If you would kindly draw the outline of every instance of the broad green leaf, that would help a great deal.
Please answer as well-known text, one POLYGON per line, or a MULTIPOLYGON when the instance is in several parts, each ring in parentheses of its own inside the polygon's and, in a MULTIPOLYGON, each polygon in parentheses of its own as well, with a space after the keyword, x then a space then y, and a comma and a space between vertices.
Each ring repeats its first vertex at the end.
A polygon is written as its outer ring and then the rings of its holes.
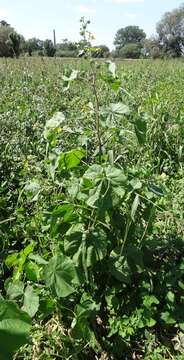
POLYGON ((20 254, 24 254, 26 257, 26 259, 28 255, 34 250, 34 246, 35 246, 33 242, 31 243, 27 246, 26 247, 24 250, 22 250, 20 254))
POLYGON ((28 338, 29 332, 31 328, 31 320, 29 316, 24 312, 19 309, 16 304, 10 301, 0 300, 0 355, 3 356, 2 360, 11 358, 10 355, 20 347, 28 342, 28 338))
POLYGON ((102 193, 102 183, 99 184, 99 185, 90 191, 89 196, 86 202, 87 205, 91 207, 98 207, 99 203, 100 200, 103 194, 102 193))
POLYGON ((50 260, 45 270, 44 279, 45 277, 46 286, 50 288, 58 297, 63 298, 68 296, 76 291, 75 288, 76 285, 79 285, 79 280, 77 274, 76 269, 71 259, 62 254, 54 257, 50 260))
POLYGON ((39 306, 39 297, 33 288, 33 287, 28 285, 25 290, 24 297, 24 301, 23 305, 22 310, 29 314, 30 317, 34 317, 34 316, 38 310, 39 306))
POLYGON ((14 253, 8 256, 5 261, 6 266, 11 268, 12 267, 16 268, 15 274, 14 275, 14 279, 17 280, 19 279, 20 273, 21 275, 23 265, 24 265, 29 254, 33 252, 34 248, 34 244, 32 241, 23 251, 22 249, 20 253, 14 253))
POLYGON ((100 184, 89 191, 89 196, 86 202, 88 206, 98 209, 98 213, 104 213, 106 210, 111 209, 116 201, 115 200, 119 197, 114 193, 113 195, 113 189, 109 181, 105 180, 100 183, 100 184), (114 199, 114 203, 113 201, 114 199))
POLYGON ((85 151, 82 149, 76 149, 68 152, 64 153, 61 154, 59 160, 59 164, 58 166, 60 170, 66 169, 70 169, 74 168, 79 165, 81 161, 85 156, 85 151))
POLYGON ((25 270, 27 279, 31 281, 37 282, 39 280, 40 276, 40 268, 38 264, 34 262, 30 261, 25 264, 25 270))
POLYGON ((108 74, 106 75, 101 75, 100 78, 108 84, 112 90, 117 91, 120 89, 121 85, 121 80, 119 79, 115 76, 112 75, 114 74, 108 74))
POLYGON ((74 209, 74 205, 70 204, 64 204, 62 205, 57 206, 53 209, 52 213, 52 217, 60 218, 64 218, 63 219, 65 222, 69 220, 67 219, 70 219, 72 214, 73 214, 74 209))
POLYGON ((88 294, 84 293, 81 298, 80 301, 80 303, 75 306, 75 314, 77 318, 81 317, 85 317, 89 318, 91 314, 93 314, 99 311, 100 309, 100 305, 95 303, 92 298, 88 294))
POLYGON ((112 82, 110 84, 111 89, 115 91, 118 91, 120 89, 121 85, 121 81, 119 79, 115 79, 115 77, 112 82))
POLYGON ((104 174, 104 170, 102 166, 94 164, 95 165, 91 165, 85 173, 84 176, 84 178, 88 179, 95 182, 95 183, 101 181, 99 180, 103 179, 104 174))
POLYGON ((172 325, 176 323, 176 321, 173 317, 172 314, 167 311, 165 313, 164 311, 161 315, 161 319, 168 325, 172 325))
MULTIPOLYGON (((63 229, 65 225, 64 224, 70 223, 77 222, 78 218, 78 215, 76 211, 74 206, 70 204, 64 204, 62 205, 56 206, 53 210, 50 218, 51 220, 50 225, 51 233, 54 234, 58 233, 58 228, 61 228, 61 224, 63 224, 63 229)), ((74 185, 71 178, 72 187, 74 185)), ((70 188, 68 189, 68 191, 72 189, 70 188)), ((71 191, 70 194, 71 196, 71 191)))
MULTIPOLYGON (((184 322, 179 322, 179 327, 184 333, 184 322)), ((184 346, 184 337, 183 339, 183 348, 184 346)))
POLYGON ((148 318, 150 319, 146 319, 146 325, 150 328, 156 325, 156 320, 152 318, 148 318))
POLYGON ((178 281, 178 285, 183 291, 184 289, 184 283, 182 281, 178 281))
POLYGON ((93 350, 98 344, 95 335, 91 328, 90 324, 87 318, 85 317, 79 317, 78 319, 74 319, 72 325, 72 337, 78 340, 84 339, 89 345, 90 346, 92 346, 93 350))
POLYGON ((146 295, 145 297, 144 295, 143 304, 146 308, 150 309, 150 308, 154 303, 154 305, 158 305, 159 304, 159 300, 153 295, 146 295))
POLYGON ((8 255, 5 261, 6 266, 9 268, 10 268, 16 265, 18 260, 18 253, 14 253, 9 255, 8 255))
POLYGON ((130 182, 130 184, 134 190, 138 190, 142 188, 142 183, 139 179, 135 178, 133 178, 130 182))
POLYGON ((73 260, 78 264, 82 261, 82 265, 85 258, 85 266, 90 267, 97 262, 102 260, 106 256, 107 252, 107 248, 108 242, 106 234, 102 229, 96 229, 89 232, 85 233, 82 224, 78 224, 78 226, 75 225, 70 228, 66 235, 64 242, 64 247, 65 251, 68 255, 73 256, 73 260))
POLYGON ((42 258, 39 254, 30 254, 29 257, 29 259, 33 260, 33 261, 39 265, 47 265, 48 262, 42 258))
POLYGON ((96 312, 100 310, 100 306, 98 306, 95 302, 90 299, 83 301, 81 301, 81 303, 76 305, 74 312, 75 312, 75 317, 72 322, 71 326, 72 330, 72 334, 76 339, 80 339, 82 338, 89 342, 89 343, 93 348, 98 346, 94 333, 91 328, 90 323, 90 319, 93 315, 94 318, 96 312))
POLYGON ((119 186, 125 184, 127 179, 123 171, 119 169, 114 166, 108 166, 103 168, 102 166, 98 165, 95 164, 95 165, 90 166, 88 170, 85 172, 84 177, 85 178, 89 179, 95 182, 95 184, 102 180, 103 179, 107 178, 107 180, 111 182, 111 184, 115 186, 119 186))
POLYGON ((175 295, 172 291, 168 291, 167 296, 166 294, 166 298, 170 303, 174 303, 175 301, 175 295))
POLYGON ((10 300, 14 300, 15 299, 18 297, 22 296, 24 292, 24 283, 20 281, 16 281, 18 282, 12 282, 8 284, 7 289, 7 295, 10 300))
POLYGON ((119 281, 123 283, 129 284, 130 282, 130 277, 131 273, 127 260, 124 256, 120 256, 119 253, 119 249, 116 249, 111 252, 109 262, 109 270, 112 276, 119 281))
POLYGON ((110 111, 114 114, 117 115, 129 115, 130 111, 129 107, 126 105, 120 102, 118 103, 111 103, 109 107, 110 111))
POLYGON ((40 299, 39 312, 39 319, 43 320, 50 315, 55 312, 56 308, 56 300, 48 297, 44 298, 42 298, 40 299))
POLYGON ((67 232, 65 236, 64 243, 64 249, 67 255, 73 256, 76 253, 80 246, 82 242, 83 235, 85 231, 84 226, 82 223, 78 223, 71 226, 69 230, 67 232))
POLYGON ((99 212, 103 212, 108 209, 112 208, 113 206, 117 206, 120 201, 125 194, 125 190, 127 182, 127 179, 123 171, 113 166, 104 167, 93 165, 84 175, 85 179, 86 178, 92 179, 96 186, 90 189, 88 198, 86 201, 87 205, 96 208, 98 208, 99 212))
POLYGON ((121 186, 126 184, 127 180, 127 178, 124 173, 123 170, 121 170, 113 166, 108 166, 106 169, 106 176, 107 178, 113 186, 121 186))

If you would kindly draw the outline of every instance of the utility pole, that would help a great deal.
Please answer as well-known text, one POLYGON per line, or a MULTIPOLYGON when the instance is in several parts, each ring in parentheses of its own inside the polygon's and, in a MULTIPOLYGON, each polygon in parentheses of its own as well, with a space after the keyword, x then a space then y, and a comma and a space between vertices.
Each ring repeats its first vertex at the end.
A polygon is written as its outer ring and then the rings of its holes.
POLYGON ((54 48, 55 46, 56 48, 56 33, 54 28, 53 33, 54 48))

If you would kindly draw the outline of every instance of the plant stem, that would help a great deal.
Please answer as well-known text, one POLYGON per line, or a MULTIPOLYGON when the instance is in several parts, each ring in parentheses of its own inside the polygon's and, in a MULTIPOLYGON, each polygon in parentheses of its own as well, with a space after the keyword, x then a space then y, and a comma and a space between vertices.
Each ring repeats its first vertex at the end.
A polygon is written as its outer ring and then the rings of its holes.
POLYGON ((16 220, 16 218, 14 217, 0 221, 0 225, 6 223, 16 220))
POLYGON ((102 150, 101 131, 100 128, 100 108, 98 96, 96 84, 96 74, 92 66, 93 75, 92 77, 92 81, 93 93, 95 98, 96 116, 96 124, 97 138, 99 153, 99 160, 101 164, 102 150))
POLYGON ((121 247, 120 256, 122 256, 123 252, 126 242, 128 235, 129 230, 132 222, 130 219, 127 219, 127 221, 125 231, 123 242, 121 247))

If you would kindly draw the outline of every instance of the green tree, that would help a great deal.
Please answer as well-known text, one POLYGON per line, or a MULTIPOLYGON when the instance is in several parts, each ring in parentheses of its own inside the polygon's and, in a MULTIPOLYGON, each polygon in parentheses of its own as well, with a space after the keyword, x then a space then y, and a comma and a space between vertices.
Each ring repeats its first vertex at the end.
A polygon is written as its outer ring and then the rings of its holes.
POLYGON ((12 57, 14 56, 19 57, 20 54, 22 50, 22 45, 23 45, 25 41, 23 37, 16 32, 13 27, 12 27, 4 20, 3 19, 0 23, 0 57, 12 57))
POLYGON ((158 38, 154 37, 151 38, 147 39, 144 40, 144 42, 142 52, 145 57, 153 58, 154 59, 159 58, 163 58, 164 57, 164 53, 163 48, 160 43, 158 38))
POLYGON ((57 44, 57 49, 59 50, 68 51, 72 51, 77 49, 77 43, 70 41, 66 38, 67 39, 63 39, 61 43, 57 44))
POLYGON ((127 27, 119 29, 116 34, 115 37, 114 44, 116 47, 116 49, 120 49, 124 47, 126 45, 131 43, 132 44, 141 44, 141 43, 146 37, 146 35, 144 31, 137 26, 127 26, 127 27))
POLYGON ((173 10, 173 11, 165 13, 161 20, 157 25, 156 29, 158 34, 159 39, 159 43, 160 43, 164 51, 167 56, 175 57, 179 57, 183 54, 184 50, 184 4, 178 8, 173 10))
POLYGON ((43 41, 37 38, 30 38, 32 39, 28 39, 25 43, 25 45, 24 49, 31 57, 34 52, 44 51, 43 50, 43 41))
POLYGON ((44 41, 44 49, 45 55, 49 57, 53 57, 54 56, 56 52, 56 48, 54 46, 53 42, 50 40, 48 39, 44 41))
POLYGON ((119 56, 123 58, 127 58, 138 59, 140 57, 141 53, 141 48, 140 44, 132 43, 128 43, 120 49, 119 50, 119 56))
POLYGON ((9 36, 8 44, 11 48, 13 52, 14 56, 18 58, 20 54, 21 50, 21 36, 15 32, 14 31, 10 33, 9 36))
POLYGON ((1 21, 0 30, 0 57, 11 57, 13 56, 13 52, 11 46, 10 48, 9 40, 9 36, 14 30, 11 26, 4 21, 1 21))
POLYGON ((0 22, 0 26, 3 27, 8 27, 11 25, 9 24, 4 20, 1 20, 0 22))
POLYGON ((77 57, 78 51, 78 44, 75 42, 70 41, 67 39, 63 39, 62 42, 57 44, 56 47, 56 55, 60 57, 77 57))

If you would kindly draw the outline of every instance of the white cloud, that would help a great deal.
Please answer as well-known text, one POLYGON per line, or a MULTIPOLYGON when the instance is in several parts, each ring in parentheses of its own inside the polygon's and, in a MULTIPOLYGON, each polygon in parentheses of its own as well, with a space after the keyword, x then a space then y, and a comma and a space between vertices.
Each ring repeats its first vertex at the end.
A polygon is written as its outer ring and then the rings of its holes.
POLYGON ((78 5, 76 6, 76 10, 78 13, 87 14, 94 14, 96 13, 95 9, 88 6, 83 5, 81 4, 82 5, 78 5))

